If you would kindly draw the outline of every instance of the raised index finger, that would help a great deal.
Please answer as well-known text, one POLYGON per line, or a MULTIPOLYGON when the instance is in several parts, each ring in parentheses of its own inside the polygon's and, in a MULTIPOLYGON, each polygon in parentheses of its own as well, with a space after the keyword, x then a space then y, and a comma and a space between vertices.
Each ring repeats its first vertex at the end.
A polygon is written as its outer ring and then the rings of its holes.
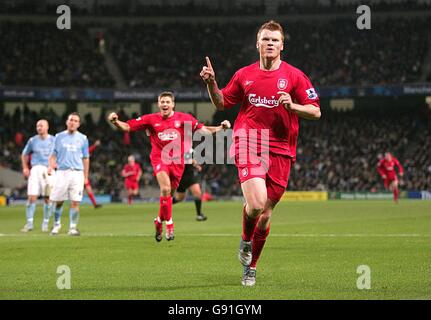
POLYGON ((214 69, 212 67, 212 65, 208 56, 205 57, 207 65, 210 69, 214 69))

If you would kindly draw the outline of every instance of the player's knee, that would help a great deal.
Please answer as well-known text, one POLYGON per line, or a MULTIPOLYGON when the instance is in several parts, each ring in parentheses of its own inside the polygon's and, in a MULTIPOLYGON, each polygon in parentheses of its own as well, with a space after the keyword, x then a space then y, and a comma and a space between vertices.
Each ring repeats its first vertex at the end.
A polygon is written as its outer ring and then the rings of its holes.
POLYGON ((164 186, 160 188, 160 189, 162 196, 169 196, 171 193, 171 188, 168 186, 164 186))
POLYGON ((250 203, 248 203, 248 214, 252 216, 253 217, 255 217, 259 215, 263 212, 264 208, 264 204, 262 201, 262 203, 258 201, 253 201, 250 203))
POLYGON ((269 224, 271 216, 271 212, 267 211, 264 211, 260 217, 259 220, 259 224, 260 224, 262 228, 267 228, 265 227, 269 224))

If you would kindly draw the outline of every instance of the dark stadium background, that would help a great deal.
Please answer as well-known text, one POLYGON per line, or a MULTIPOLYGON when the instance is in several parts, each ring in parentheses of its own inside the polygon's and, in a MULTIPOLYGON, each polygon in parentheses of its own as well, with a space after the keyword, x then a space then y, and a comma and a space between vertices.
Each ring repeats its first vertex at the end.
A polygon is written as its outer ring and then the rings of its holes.
MULTIPOLYGON (((164 90, 173 90, 177 96, 177 110, 193 113, 207 123, 216 124, 226 118, 234 121, 238 108, 227 112, 216 112, 209 105, 205 87, 199 76, 206 55, 211 57, 219 84, 223 87, 237 69, 256 61, 255 36, 258 26, 270 19, 275 19, 285 27, 286 39, 283 59, 304 71, 318 90, 321 98, 322 118, 317 122, 301 121, 297 161, 292 171, 288 190, 327 191, 335 198, 339 192, 362 192, 375 193, 383 191, 383 184, 376 171, 377 160, 385 150, 393 151, 406 169, 402 189, 405 197, 426 197, 431 188, 431 1, 390 0, 362 1, 351 0, 267 1, 224 0, 204 1, 97 0, 55 1, 48 0, 14 1, 0 1, 0 193, 13 200, 26 198, 26 181, 21 177, 20 154, 28 138, 35 134, 35 121, 42 117, 49 119, 51 135, 64 129, 65 116, 72 111, 79 111, 83 118, 81 131, 89 137, 90 143, 101 138, 102 144, 91 158, 91 182, 96 193, 111 196, 114 202, 122 199, 122 180, 119 174, 128 154, 135 154, 146 171, 141 187, 141 197, 146 198, 158 193, 149 162, 149 143, 142 134, 131 134, 130 139, 110 127, 106 120, 107 112, 117 110, 125 118, 155 111, 154 103, 158 93, 164 90), (361 3, 371 7, 371 30, 358 30, 356 9, 361 3), (71 7, 71 30, 57 30, 57 7, 63 4, 71 7)), ((231 165, 205 165, 203 176, 204 189, 215 197, 241 196, 235 167, 231 165)))

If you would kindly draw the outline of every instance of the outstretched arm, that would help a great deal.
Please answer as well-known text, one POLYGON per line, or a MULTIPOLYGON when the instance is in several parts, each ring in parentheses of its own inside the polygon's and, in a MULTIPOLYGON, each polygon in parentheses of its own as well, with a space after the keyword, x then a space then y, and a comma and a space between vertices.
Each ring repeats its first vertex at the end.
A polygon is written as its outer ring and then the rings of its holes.
POLYGON ((209 57, 206 57, 206 61, 207 65, 202 68, 200 75, 204 82, 206 83, 208 92, 211 100, 216 109, 220 111, 224 110, 224 100, 222 91, 219 88, 217 83, 215 79, 215 73, 211 63, 209 57))
POLYGON ((231 124, 230 123, 228 120, 224 120, 219 126, 204 126, 201 128, 197 130, 199 132, 203 134, 209 135, 213 134, 222 130, 225 130, 231 128, 231 124))
POLYGON ((129 132, 130 131, 130 127, 128 123, 121 121, 118 119, 118 115, 114 112, 113 112, 108 116, 108 120, 118 128, 123 131, 129 132))

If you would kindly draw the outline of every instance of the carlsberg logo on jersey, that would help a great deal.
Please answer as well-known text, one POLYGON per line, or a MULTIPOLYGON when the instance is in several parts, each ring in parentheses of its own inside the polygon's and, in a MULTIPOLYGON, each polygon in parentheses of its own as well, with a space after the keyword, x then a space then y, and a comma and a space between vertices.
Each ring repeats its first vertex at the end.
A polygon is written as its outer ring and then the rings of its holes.
POLYGON ((172 132, 162 132, 158 133, 158 138, 163 141, 167 141, 176 140, 178 137, 178 132, 174 131, 172 132))
POLYGON ((275 96, 271 96, 271 99, 269 99, 265 97, 255 96, 257 95, 252 93, 250 94, 249 95, 249 102, 256 107, 260 107, 271 108, 277 107, 279 104, 279 103, 278 99, 275 99, 275 96))

